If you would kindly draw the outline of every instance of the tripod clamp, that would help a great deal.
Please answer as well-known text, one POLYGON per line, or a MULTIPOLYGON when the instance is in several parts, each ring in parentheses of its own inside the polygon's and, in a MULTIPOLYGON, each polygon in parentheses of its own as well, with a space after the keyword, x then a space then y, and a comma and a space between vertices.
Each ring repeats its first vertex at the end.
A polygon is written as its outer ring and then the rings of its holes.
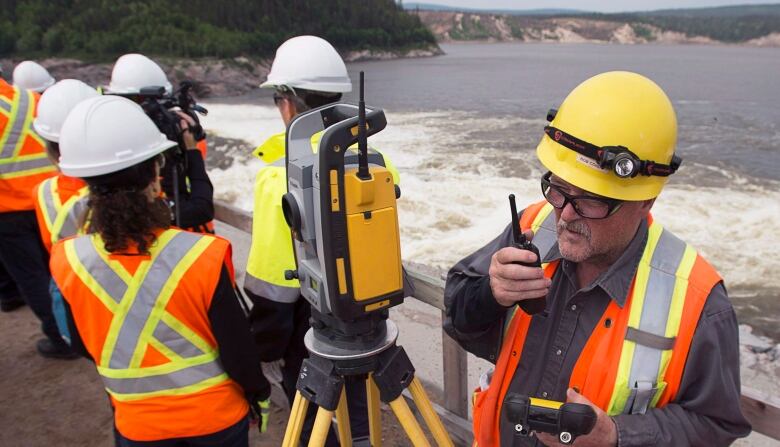
POLYGON ((397 326, 388 319, 384 338, 373 344, 367 345, 363 350, 353 351, 333 346, 319 340, 314 333, 315 329, 310 329, 303 340, 310 352, 310 358, 304 360, 296 387, 307 400, 330 411, 334 411, 338 405, 345 376, 366 376, 371 373, 374 382, 379 390, 381 402, 390 403, 398 398, 411 383, 414 378, 415 369, 404 349, 396 344, 398 333, 397 326))

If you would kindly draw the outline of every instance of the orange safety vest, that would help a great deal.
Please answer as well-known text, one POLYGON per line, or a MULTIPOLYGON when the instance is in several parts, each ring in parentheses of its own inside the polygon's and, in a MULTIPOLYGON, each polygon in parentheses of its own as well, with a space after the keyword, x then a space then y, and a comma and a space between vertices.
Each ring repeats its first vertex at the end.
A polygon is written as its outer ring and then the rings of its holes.
MULTIPOLYGON (((673 400, 678 392, 692 338, 707 297, 721 277, 693 248, 649 218, 648 240, 623 309, 612 301, 605 311, 578 358, 569 381, 569 387, 574 388, 610 415, 644 413, 649 407, 662 407, 673 400)), ((475 444, 482 446, 499 445, 499 424, 503 401, 519 363, 532 317, 514 306, 507 318, 508 326, 505 331, 502 346, 488 390, 477 390, 474 397, 474 424, 475 444)), ((528 207, 523 213, 520 224, 522 230, 534 229, 534 242, 540 250, 542 260, 556 242, 555 214, 551 205, 544 201, 528 207)), ((552 278, 560 262, 543 264, 546 277, 552 278)))
POLYGON ((61 174, 45 180, 34 188, 34 195, 37 199, 35 205, 35 209, 39 228, 44 245, 49 253, 51 251, 52 245, 61 239, 75 235, 79 232, 83 217, 87 210, 88 194, 88 188, 83 180, 61 174))
POLYGON ((212 434, 233 425, 247 414, 248 406, 241 387, 228 377, 221 365, 217 345, 208 317, 208 311, 223 265, 227 265, 232 278, 230 243, 222 238, 173 229, 160 232, 148 255, 107 253, 99 235, 94 234, 65 239, 54 245, 51 260, 52 276, 70 306, 76 328, 95 364, 113 403, 116 429, 125 437, 139 442, 212 434))
POLYGON ((56 169, 48 159, 43 140, 32 130, 32 123, 35 116, 39 95, 31 91, 17 88, 0 79, 0 212, 25 211, 34 209, 33 188, 43 180, 56 174, 56 169))

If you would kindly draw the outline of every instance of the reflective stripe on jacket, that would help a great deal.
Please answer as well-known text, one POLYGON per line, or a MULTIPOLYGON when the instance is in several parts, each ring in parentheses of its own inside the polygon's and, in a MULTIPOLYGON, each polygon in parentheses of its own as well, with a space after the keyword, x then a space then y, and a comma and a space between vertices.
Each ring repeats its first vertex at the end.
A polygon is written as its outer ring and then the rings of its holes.
POLYGON ((0 78, 0 212, 31 210, 34 208, 33 188, 43 180, 55 174, 56 169, 47 158, 44 141, 32 130, 32 123, 36 113, 36 108, 39 95, 34 92, 13 87, 0 78))
MULTIPOLYGON (((289 228, 282 213, 281 198, 287 191, 285 152, 285 133, 280 133, 272 136, 252 153, 268 164, 257 173, 254 190, 254 204, 252 238, 244 284, 244 288, 254 294, 276 302, 291 303, 296 301, 300 294, 298 279, 286 280, 283 273, 287 270, 294 270, 296 266, 293 250, 293 244, 289 228)), ((398 172, 387 157, 384 158, 388 170, 392 173, 395 183, 399 182, 398 172)), ((311 137, 312 151, 316 153, 321 133, 316 133, 311 137)))
MULTIPOLYGON (((709 292, 722 278, 693 248, 650 219, 647 242, 624 307, 612 301, 589 338, 574 367, 569 384, 610 415, 643 413, 652 407, 662 407, 673 400, 679 387, 692 338, 709 292)), ((494 374, 487 390, 477 392, 474 397, 474 430, 476 444, 484 446, 498 445, 501 407, 519 362, 532 317, 515 307, 511 311, 494 374)), ((547 202, 541 202, 527 208, 523 213, 520 225, 523 230, 532 229, 536 232, 533 241, 539 248, 543 260, 556 241, 554 211, 547 202)), ((546 277, 553 278, 559 262, 543 263, 546 277)))
POLYGON ((208 310, 223 267, 230 252, 229 243, 221 238, 173 229, 160 232, 148 255, 116 255, 106 252, 98 235, 87 235, 63 240, 53 247, 51 265, 52 275, 71 309, 76 327, 114 404, 117 429, 126 437, 140 441, 194 436, 216 432, 230 426, 246 415, 248 408, 240 387, 227 376, 220 363, 218 350, 208 317, 208 310))
POLYGON ((61 175, 53 177, 45 180, 37 186, 34 192, 36 199, 36 212, 39 228, 44 245, 50 253, 53 244, 60 240, 78 234, 82 229, 84 214, 87 212, 88 188, 82 180, 61 175))

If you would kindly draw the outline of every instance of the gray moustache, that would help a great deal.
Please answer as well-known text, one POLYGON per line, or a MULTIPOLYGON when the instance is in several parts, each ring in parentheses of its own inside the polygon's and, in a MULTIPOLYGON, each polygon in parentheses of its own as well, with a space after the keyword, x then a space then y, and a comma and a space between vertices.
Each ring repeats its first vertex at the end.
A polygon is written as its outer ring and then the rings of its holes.
POLYGON ((588 240, 590 240, 590 231, 588 226, 584 223, 580 221, 567 222, 560 220, 557 224, 557 232, 559 235, 562 231, 566 230, 573 233, 580 234, 588 240))

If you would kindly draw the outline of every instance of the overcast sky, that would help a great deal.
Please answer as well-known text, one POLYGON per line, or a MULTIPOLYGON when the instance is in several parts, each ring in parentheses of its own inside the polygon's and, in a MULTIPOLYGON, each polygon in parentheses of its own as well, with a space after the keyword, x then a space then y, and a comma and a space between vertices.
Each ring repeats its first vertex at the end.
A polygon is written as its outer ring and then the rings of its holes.
MULTIPOLYGON (((744 0, 742 1, 736 0, 416 0, 420 3, 428 3, 459 7, 478 9, 530 9, 553 8, 575 9, 591 11, 608 12, 634 11, 677 8, 690 8, 714 6, 722 6, 744 4, 764 4, 779 3, 770 1, 765 2, 744 0)), ((413 0, 404 0, 409 3, 413 3, 413 0)))

